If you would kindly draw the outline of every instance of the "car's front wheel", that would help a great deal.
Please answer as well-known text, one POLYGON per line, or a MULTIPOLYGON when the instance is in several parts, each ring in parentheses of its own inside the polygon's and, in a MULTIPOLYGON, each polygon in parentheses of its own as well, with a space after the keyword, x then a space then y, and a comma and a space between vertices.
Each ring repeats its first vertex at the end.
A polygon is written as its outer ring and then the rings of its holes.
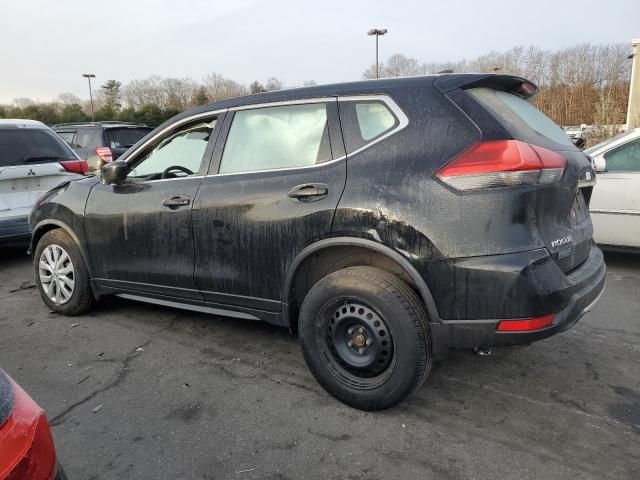
POLYGON ((77 315, 90 310, 93 298, 89 283, 89 277, 78 247, 70 236, 63 229, 54 229, 44 234, 38 243, 34 253, 34 266, 36 283, 45 304, 53 311, 66 315, 77 315))
POLYGON ((392 274, 374 267, 350 267, 331 274, 316 283, 306 296, 300 311, 299 334, 304 357, 313 375, 327 391, 346 404, 364 410, 381 410, 397 404, 423 383, 431 368, 432 358, 427 314, 418 296, 407 284, 392 274))

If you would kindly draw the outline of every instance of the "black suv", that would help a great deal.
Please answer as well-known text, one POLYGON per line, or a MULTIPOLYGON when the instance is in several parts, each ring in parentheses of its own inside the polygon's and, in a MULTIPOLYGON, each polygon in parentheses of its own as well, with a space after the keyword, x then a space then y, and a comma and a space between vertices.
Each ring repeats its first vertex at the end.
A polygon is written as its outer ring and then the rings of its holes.
POLYGON ((592 305, 603 290, 606 276, 602 254, 593 241, 588 206, 595 178, 589 160, 556 125, 528 102, 538 89, 525 79, 506 75, 460 74, 359 82, 280 91, 227 100, 190 110, 164 123, 115 162, 104 165, 101 176, 67 183, 45 194, 31 214, 35 276, 43 300, 52 310, 69 316, 86 312, 97 298, 108 295, 239 318, 264 321, 298 330, 304 357, 315 378, 333 395, 356 408, 375 410, 395 405, 425 381, 434 357, 454 348, 524 345, 570 328, 592 305))
POLYGON ((142 124, 114 121, 104 121, 103 122, 73 123, 58 124, 53 126, 53 130, 64 139, 81 158, 87 161, 90 172, 98 172, 104 163, 118 159, 127 149, 154 129, 142 124))

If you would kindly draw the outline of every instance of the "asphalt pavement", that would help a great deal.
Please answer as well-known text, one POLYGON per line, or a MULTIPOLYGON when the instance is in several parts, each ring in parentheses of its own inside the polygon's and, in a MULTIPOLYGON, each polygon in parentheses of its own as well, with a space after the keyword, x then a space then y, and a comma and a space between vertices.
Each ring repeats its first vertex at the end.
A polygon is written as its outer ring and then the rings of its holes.
POLYGON ((371 414, 349 408, 333 399, 317 384, 305 366, 296 338, 283 329, 255 322, 192 313, 116 299, 105 300, 88 315, 67 318, 50 313, 34 288, 30 259, 19 249, 0 251, 0 365, 48 412, 59 455, 70 479, 432 479, 640 479, 640 255, 607 254, 607 289, 597 306, 570 331, 521 349, 498 351, 487 357, 458 351, 436 365, 424 386, 396 409, 371 414))

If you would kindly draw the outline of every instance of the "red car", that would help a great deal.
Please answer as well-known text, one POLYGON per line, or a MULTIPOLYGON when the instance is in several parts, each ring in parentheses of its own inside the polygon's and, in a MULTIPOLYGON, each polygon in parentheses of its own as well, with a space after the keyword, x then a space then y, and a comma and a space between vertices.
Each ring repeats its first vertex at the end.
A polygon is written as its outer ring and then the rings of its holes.
POLYGON ((55 449, 46 414, 23 389, 14 382, 7 374, 0 370, 0 480, 66 480, 66 476, 58 464, 55 449))

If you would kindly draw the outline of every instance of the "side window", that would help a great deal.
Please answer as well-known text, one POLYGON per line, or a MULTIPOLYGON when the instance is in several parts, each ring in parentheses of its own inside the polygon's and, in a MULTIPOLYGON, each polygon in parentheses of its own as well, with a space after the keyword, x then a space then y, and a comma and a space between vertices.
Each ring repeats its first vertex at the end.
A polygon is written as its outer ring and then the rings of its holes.
POLYGON ((309 166, 331 159, 326 106, 323 102, 307 104, 259 108, 248 110, 241 110, 236 112, 228 135, 221 162, 219 173, 229 173, 309 166))
POLYGON ((164 178, 177 178, 197 174, 200 169, 209 140, 215 126, 216 118, 206 120, 199 120, 179 127, 155 142, 134 162, 135 166, 127 176, 132 180, 154 180, 164 178))
POLYGON ((340 109, 347 151, 352 152, 372 142, 391 131, 399 125, 399 120, 386 103, 379 100, 364 100, 349 100, 340 102, 340 109))
POLYGON ((99 129, 88 128, 84 129, 78 129, 74 138, 75 148, 87 148, 92 149, 97 147, 102 146, 102 142, 100 133, 101 131, 99 129))
POLYGON ((640 172, 640 139, 635 139, 606 153, 604 157, 606 161, 606 171, 613 172, 640 172))

